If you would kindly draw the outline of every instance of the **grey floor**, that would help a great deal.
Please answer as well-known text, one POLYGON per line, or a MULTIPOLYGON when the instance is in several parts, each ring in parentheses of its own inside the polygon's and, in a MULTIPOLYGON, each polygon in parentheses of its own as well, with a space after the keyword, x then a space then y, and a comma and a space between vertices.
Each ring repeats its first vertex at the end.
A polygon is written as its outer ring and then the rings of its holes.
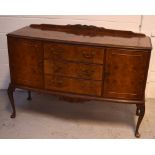
MULTIPOLYGON (((135 105, 121 104, 102 102, 96 101, 92 101, 81 103, 69 103, 65 101, 60 100, 56 97, 51 95, 34 93, 32 95, 33 98, 32 101, 26 101, 27 93, 23 91, 16 91, 14 96, 15 96, 16 107, 17 111, 17 116, 14 120, 9 118, 11 111, 10 103, 7 95, 5 90, 0 91, 0 138, 94 138, 134 138, 134 133, 137 117, 135 113, 136 108, 135 105)), ((140 128, 141 138, 155 138, 155 99, 147 99, 146 104, 146 113, 140 128)))

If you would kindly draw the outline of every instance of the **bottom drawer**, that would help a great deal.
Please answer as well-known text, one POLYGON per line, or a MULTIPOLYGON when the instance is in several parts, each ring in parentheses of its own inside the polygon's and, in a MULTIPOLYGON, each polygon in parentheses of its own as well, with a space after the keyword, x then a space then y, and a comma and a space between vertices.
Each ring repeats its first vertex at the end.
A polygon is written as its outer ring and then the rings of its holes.
POLYGON ((101 81, 97 81, 85 80, 77 79, 67 78, 59 76, 45 75, 45 89, 50 90, 54 90, 64 92, 75 93, 91 95, 97 96, 101 96, 101 90, 102 82, 101 81))

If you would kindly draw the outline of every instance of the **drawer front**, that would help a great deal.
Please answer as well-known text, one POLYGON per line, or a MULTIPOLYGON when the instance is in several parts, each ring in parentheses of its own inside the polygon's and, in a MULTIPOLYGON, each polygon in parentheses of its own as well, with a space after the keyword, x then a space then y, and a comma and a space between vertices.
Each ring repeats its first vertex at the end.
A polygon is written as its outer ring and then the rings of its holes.
POLYGON ((65 60, 70 61, 81 62, 90 63, 103 64, 104 52, 104 48, 95 47, 87 46, 75 45, 71 45, 60 43, 44 43, 44 52, 45 50, 44 58, 46 59, 65 60))
POLYGON ((58 61, 52 60, 54 61, 49 60, 45 60, 44 64, 44 68, 45 74, 59 75, 64 76, 80 78, 84 79, 97 80, 102 80, 102 72, 103 66, 101 65, 92 64, 88 65, 83 64, 79 63, 77 63, 58 61))
POLYGON ((77 79, 71 78, 67 78, 59 76, 45 75, 45 89, 49 90, 53 90, 58 91, 72 93, 84 94, 96 96, 101 96, 101 92, 102 82, 98 81, 84 80, 77 79))

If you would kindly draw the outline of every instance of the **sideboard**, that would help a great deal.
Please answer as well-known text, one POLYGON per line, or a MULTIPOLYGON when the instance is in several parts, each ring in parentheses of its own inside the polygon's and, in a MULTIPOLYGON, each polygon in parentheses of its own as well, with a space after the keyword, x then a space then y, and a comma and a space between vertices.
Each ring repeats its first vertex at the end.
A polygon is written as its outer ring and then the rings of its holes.
POLYGON ((139 128, 145 113, 145 90, 148 70, 151 51, 152 47, 150 38, 144 34, 136 33, 129 31, 113 30, 99 27, 83 25, 64 25, 33 24, 7 34, 9 59, 11 81, 8 88, 8 94, 13 111, 11 118, 15 118, 16 114, 13 93, 17 87, 18 88, 28 90, 28 99, 31 100, 31 91, 37 91, 70 98, 106 101, 119 103, 132 104, 136 104, 136 114, 138 117, 137 125, 135 131, 135 136, 140 138, 139 128))

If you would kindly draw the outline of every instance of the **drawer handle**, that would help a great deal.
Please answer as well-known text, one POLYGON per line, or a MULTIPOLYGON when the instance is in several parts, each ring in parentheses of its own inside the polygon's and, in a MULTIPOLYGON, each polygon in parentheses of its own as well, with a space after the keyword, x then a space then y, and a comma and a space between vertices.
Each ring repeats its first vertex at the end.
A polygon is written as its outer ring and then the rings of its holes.
POLYGON ((83 51, 83 56, 86 58, 91 59, 95 56, 95 52, 92 51, 92 52, 83 51))
POLYGON ((94 70, 83 70, 82 72, 86 75, 90 75, 94 73, 94 70))
POLYGON ((108 78, 110 76, 110 72, 106 71, 104 74, 105 78, 108 78))
POLYGON ((80 72, 80 76, 84 77, 91 78, 93 74, 95 71, 93 70, 83 70, 80 72))
POLYGON ((53 55, 60 55, 64 52, 61 51, 51 51, 53 55))

